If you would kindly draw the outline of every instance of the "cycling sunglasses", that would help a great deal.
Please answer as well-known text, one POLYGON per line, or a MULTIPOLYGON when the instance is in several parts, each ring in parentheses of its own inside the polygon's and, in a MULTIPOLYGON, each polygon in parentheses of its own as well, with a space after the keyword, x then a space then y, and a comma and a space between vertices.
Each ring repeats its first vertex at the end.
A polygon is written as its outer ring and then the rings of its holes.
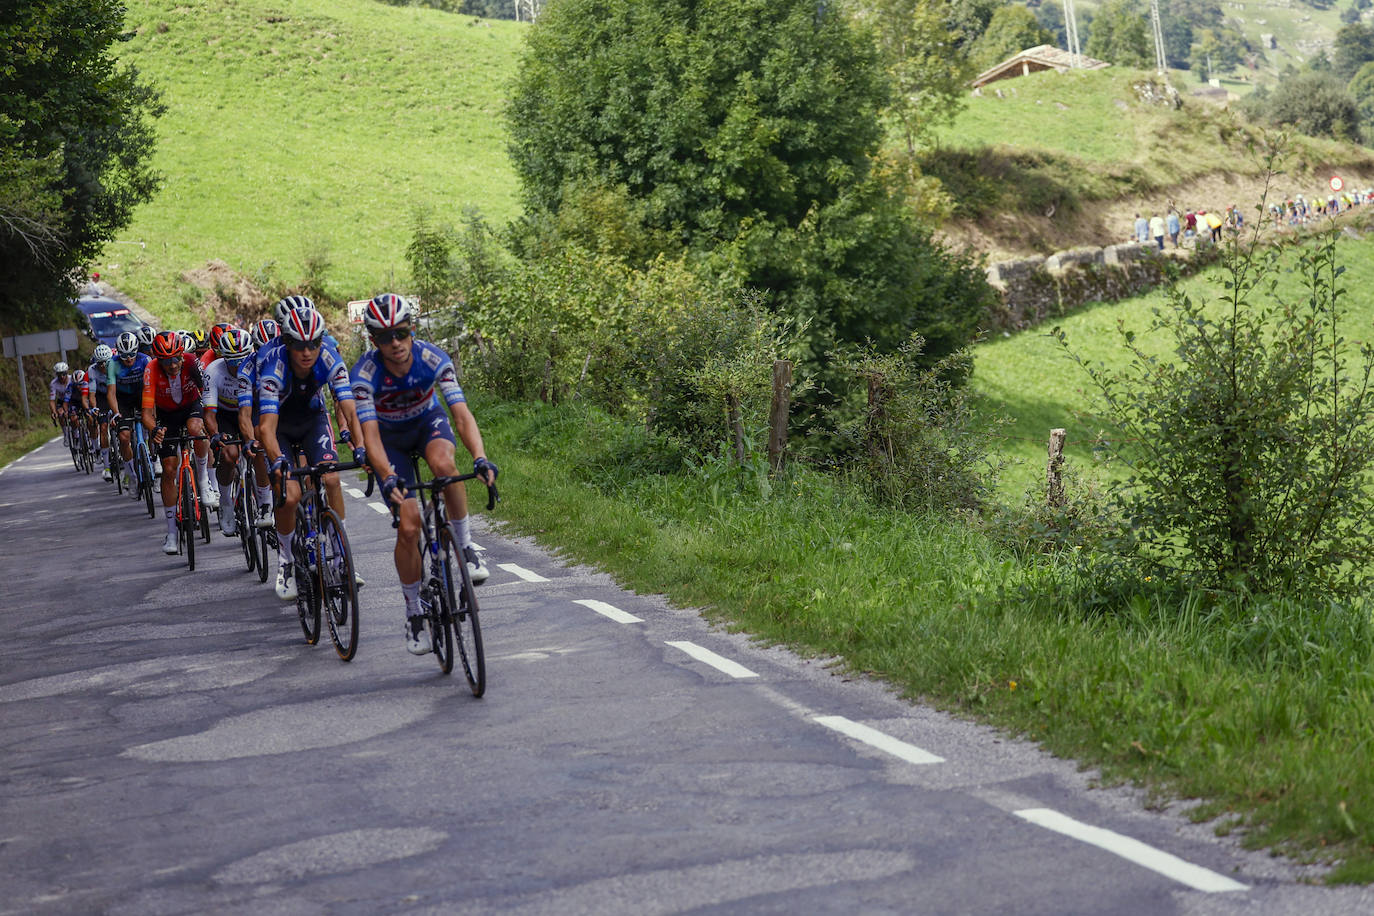
POLYGON ((400 341, 408 339, 411 335, 411 329, 403 327, 399 327, 388 330, 382 330, 372 331, 370 335, 375 343, 382 344, 389 343, 393 341, 400 341))
POLYGON ((322 341, 301 341, 292 339, 288 339, 287 344, 288 348, 297 352, 308 352, 318 350, 322 347, 322 341))

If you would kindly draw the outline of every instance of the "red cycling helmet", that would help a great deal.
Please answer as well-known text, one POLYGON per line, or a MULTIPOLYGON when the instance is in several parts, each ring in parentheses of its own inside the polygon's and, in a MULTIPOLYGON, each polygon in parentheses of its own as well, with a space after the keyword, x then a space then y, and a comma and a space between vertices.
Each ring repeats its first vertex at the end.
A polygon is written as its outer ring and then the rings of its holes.
POLYGON ((184 338, 177 331, 164 331, 157 334, 152 343, 152 354, 156 359, 182 357, 185 353, 184 338))

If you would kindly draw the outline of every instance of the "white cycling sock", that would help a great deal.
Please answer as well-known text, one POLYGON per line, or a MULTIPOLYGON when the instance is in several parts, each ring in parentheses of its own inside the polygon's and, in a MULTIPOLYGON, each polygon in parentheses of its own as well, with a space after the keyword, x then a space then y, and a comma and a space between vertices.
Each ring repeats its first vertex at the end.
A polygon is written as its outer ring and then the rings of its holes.
POLYGON ((465 547, 471 544, 470 523, 470 516, 464 516, 463 518, 454 520, 450 518, 448 525, 455 541, 460 548, 465 547))
POLYGON ((176 507, 165 507, 165 514, 168 534, 173 535, 176 533, 176 507))
POLYGON ((272 501, 272 493, 269 487, 255 487, 259 505, 270 505, 272 501))
POLYGON ((207 478, 208 476, 208 458, 203 459, 197 456, 194 461, 198 485, 201 493, 205 493, 209 486, 207 478))
POLYGON ((418 579, 415 583, 402 583, 401 588, 405 602, 407 616, 416 616, 422 613, 419 604, 419 594, 421 583, 418 579))
POLYGON ((292 544, 294 537, 294 531, 290 531, 284 534, 278 532, 278 537, 280 546, 279 555, 279 561, 282 568, 288 568, 292 561, 292 544))

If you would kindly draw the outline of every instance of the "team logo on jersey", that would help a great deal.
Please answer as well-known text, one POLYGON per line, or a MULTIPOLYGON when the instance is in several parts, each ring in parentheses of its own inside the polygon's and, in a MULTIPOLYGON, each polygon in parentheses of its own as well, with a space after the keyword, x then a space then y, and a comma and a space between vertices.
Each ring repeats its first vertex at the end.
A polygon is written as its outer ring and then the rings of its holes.
POLYGON ((280 393, 280 385, 277 379, 269 377, 261 381, 262 393, 275 396, 280 393))
POLYGON ((426 348, 422 348, 422 361, 435 370, 440 366, 441 360, 441 354, 436 350, 426 348))
POLYGON ((376 373, 378 368, 376 364, 369 359, 364 359, 356 369, 359 379, 370 384, 375 382, 376 373))

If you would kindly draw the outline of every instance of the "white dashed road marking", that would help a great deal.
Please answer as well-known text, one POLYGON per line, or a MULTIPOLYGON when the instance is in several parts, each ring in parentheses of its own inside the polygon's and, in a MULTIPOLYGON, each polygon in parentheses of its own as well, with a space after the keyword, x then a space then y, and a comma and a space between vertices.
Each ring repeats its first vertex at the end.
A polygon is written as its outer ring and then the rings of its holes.
POLYGON ((1202 867, 1190 863, 1132 838, 1101 828, 1090 826, 1051 809, 1038 808, 1015 811, 1015 815, 1035 824, 1098 847, 1202 892, 1220 892, 1249 890, 1248 886, 1202 867))
POLYGON ((380 514, 389 515, 390 513, 389 509, 384 505, 379 503, 372 502, 368 503, 369 507, 380 514))
POLYGON ((356 498, 363 499, 367 498, 365 492, 355 487, 347 486, 344 488, 348 494, 356 498))
POLYGON ((642 619, 604 602, 592 599, 574 600, 574 603, 584 606, 618 623, 641 623, 642 619))
POLYGON ((697 660, 709 665, 730 676, 738 679, 758 677, 758 674, 739 664, 691 642, 685 641, 667 641, 667 645, 677 648, 697 660))
POLYGON ((943 758, 872 728, 840 716, 820 716, 813 719, 817 723, 911 763, 916 764, 930 764, 944 762, 943 758))
POLYGON ((499 568, 511 573, 524 580, 530 582, 545 582, 550 580, 530 570, 515 564, 498 564, 499 568))

